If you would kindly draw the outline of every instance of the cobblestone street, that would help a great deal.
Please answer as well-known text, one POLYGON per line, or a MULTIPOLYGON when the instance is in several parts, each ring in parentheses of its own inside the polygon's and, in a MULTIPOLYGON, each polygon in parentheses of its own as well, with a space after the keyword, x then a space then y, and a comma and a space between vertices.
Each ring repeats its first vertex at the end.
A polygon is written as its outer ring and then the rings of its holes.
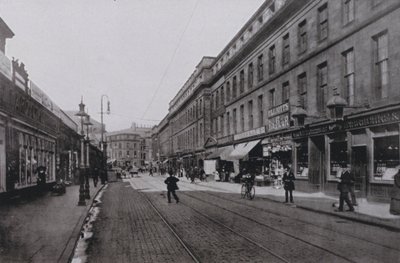
MULTIPOLYGON (((217 190, 207 183, 191 184, 182 179, 178 193, 181 200, 179 204, 167 204, 163 181, 164 177, 159 176, 151 177, 145 176, 128 179, 111 185, 103 195, 100 216, 94 224, 94 235, 88 249, 88 262, 259 262, 395 262, 400 256, 400 248, 396 241, 399 233, 380 228, 305 210, 257 197, 252 201, 240 199, 240 194, 217 190)), ((231 186, 223 182, 222 186, 231 186)))

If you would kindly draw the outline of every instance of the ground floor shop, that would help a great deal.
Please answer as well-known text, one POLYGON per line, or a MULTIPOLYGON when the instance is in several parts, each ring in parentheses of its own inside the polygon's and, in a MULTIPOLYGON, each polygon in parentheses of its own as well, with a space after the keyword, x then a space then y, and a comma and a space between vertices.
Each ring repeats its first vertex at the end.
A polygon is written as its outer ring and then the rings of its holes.
POLYGON ((55 153, 56 143, 56 138, 48 132, 35 128, 27 124, 22 121, 4 116, 0 122, 0 192, 6 192, 26 188, 37 185, 37 178, 36 169, 41 166, 46 167, 47 174, 46 179, 47 183, 55 182, 56 178, 56 157, 55 153))
POLYGON ((394 176, 400 167, 399 133, 400 127, 400 108, 388 108, 373 112, 350 116, 341 121, 332 121, 299 130, 293 133, 294 167, 296 175, 296 189, 308 191, 321 191, 327 193, 337 194, 337 183, 343 168, 348 168, 355 177, 355 186, 356 194, 360 197, 365 197, 372 200, 389 200, 394 180, 394 176))

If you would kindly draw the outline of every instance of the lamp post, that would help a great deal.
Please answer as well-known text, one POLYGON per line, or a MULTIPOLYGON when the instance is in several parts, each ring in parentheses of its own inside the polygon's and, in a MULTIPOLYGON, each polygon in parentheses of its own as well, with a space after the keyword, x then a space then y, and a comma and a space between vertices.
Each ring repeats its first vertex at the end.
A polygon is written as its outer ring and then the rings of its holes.
POLYGON ((90 199, 90 189, 89 185, 90 169, 90 164, 89 160, 90 156, 90 145, 89 128, 92 124, 93 125, 90 121, 90 115, 87 114, 85 120, 84 125, 85 125, 87 129, 86 146, 86 163, 85 167, 86 167, 85 186, 85 197, 86 199, 90 199))
POLYGON ((104 113, 103 108, 103 98, 106 97, 107 99, 107 114, 110 114, 110 103, 109 99, 107 95, 103 94, 101 97, 101 141, 102 161, 102 166, 103 170, 101 176, 101 181, 104 185, 107 178, 106 158, 107 154, 107 144, 108 143, 104 142, 104 137, 103 116, 104 113))
POLYGON ((85 112, 84 107, 85 109, 85 104, 83 104, 83 98, 81 98, 81 102, 79 105, 79 112, 75 114, 75 116, 79 116, 81 120, 81 128, 80 132, 81 136, 80 135, 81 147, 81 156, 79 166, 79 180, 80 184, 79 191, 79 198, 78 205, 80 206, 84 206, 86 205, 85 196, 84 181, 85 171, 85 167, 84 146, 84 139, 85 139, 83 127, 83 118, 88 115, 85 112))

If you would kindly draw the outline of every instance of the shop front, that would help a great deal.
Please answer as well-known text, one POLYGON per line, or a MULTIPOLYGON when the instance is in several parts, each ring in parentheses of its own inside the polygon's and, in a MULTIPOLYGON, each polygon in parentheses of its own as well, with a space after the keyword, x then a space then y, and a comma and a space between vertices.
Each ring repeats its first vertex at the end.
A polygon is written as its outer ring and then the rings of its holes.
MULTIPOLYGON (((370 200, 381 201, 388 201, 394 180, 394 176, 400 167, 400 132, 400 106, 392 106, 377 110, 346 116, 343 120, 327 121, 318 125, 304 127, 292 133, 295 148, 294 161, 294 168, 298 179, 307 181, 307 185, 301 185, 299 190, 308 191, 321 191, 328 194, 338 194, 336 187, 344 167, 349 168, 355 179, 355 192, 358 197, 365 197, 370 200)), ((299 180, 296 183, 296 189, 299 184, 299 180)))

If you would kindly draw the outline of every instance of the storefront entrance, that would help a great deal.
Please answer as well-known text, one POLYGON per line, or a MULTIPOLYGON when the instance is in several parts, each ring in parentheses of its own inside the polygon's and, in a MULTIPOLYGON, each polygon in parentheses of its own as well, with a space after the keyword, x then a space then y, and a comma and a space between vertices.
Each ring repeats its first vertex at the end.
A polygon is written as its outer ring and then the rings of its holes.
POLYGON ((368 184, 367 167, 367 147, 365 146, 353 146, 352 149, 352 159, 351 157, 352 162, 351 167, 352 173, 354 173, 355 179, 355 191, 359 193, 361 197, 365 197, 367 194, 368 189, 367 188, 368 184))
POLYGON ((324 136, 320 136, 316 137, 312 137, 310 140, 309 166, 309 181, 314 189, 318 191, 324 191, 326 179, 325 172, 326 174, 325 159, 325 140, 324 136))

